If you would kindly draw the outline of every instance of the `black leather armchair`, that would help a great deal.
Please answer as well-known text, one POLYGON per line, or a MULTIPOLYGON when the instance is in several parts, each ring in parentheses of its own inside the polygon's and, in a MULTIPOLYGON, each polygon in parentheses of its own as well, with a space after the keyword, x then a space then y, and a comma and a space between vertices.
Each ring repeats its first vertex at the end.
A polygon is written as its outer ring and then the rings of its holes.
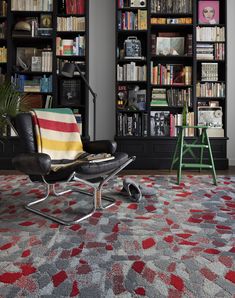
MULTIPOLYGON (((51 171, 51 159, 49 155, 42 153, 38 153, 35 138, 35 134, 32 121, 32 117, 30 113, 21 113, 17 115, 15 120, 17 131, 24 147, 24 152, 13 158, 13 164, 16 169, 28 175, 32 182, 43 182, 46 186, 46 194, 44 197, 37 200, 26 205, 26 209, 62 224, 70 225, 77 223, 93 214, 98 209, 103 209, 109 207, 115 203, 115 200, 102 195, 102 188, 107 182, 135 159, 135 156, 129 158, 126 153, 116 152, 116 143, 111 141, 91 141, 83 142, 84 151, 91 153, 100 153, 102 152, 111 153, 116 159, 98 163, 86 163, 76 164, 59 170, 55 172, 51 171), (87 193, 93 197, 93 209, 87 213, 72 221, 68 221, 43 212, 38 209, 31 207, 45 200, 51 195, 59 196, 72 191, 68 190, 58 193, 55 188, 55 184, 59 182, 69 182, 71 181, 79 181, 93 188, 93 193, 87 193), (103 200, 107 201, 104 208, 102 202, 103 200)), ((76 190, 80 193, 84 193, 84 191, 76 190)))

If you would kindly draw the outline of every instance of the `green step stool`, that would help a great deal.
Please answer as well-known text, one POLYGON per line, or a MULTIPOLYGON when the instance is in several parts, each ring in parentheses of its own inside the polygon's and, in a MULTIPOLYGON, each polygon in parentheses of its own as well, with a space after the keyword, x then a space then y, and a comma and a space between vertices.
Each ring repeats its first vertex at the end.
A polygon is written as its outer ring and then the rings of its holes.
POLYGON ((201 169, 212 169, 213 183, 217 185, 216 177, 216 173, 214 163, 210 142, 207 132, 208 126, 178 126, 179 132, 176 146, 171 166, 171 171, 175 165, 178 161, 177 181, 179 185, 181 180, 182 169, 190 168, 193 169, 199 169, 201 172, 201 169), (200 134, 199 138, 192 143, 188 144, 185 140, 185 129, 189 128, 199 129, 200 134), (199 149, 200 154, 200 160, 199 163, 183 163, 183 157, 186 153, 190 153, 191 155, 196 161, 199 160, 199 156, 198 158, 193 151, 193 149, 199 149), (203 159, 204 149, 207 149, 209 153, 209 164, 203 163, 203 159))

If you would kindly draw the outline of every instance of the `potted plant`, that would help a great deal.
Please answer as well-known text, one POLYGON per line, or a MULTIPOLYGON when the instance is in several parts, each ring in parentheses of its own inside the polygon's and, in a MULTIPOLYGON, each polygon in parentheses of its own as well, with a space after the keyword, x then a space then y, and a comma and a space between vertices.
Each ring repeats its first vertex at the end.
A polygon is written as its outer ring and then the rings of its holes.
POLYGON ((6 130, 6 128, 9 123, 9 119, 11 119, 15 117, 18 112, 28 111, 29 109, 29 103, 27 94, 21 93, 17 91, 14 87, 11 82, 4 82, 0 87, 0 137, 6 130))

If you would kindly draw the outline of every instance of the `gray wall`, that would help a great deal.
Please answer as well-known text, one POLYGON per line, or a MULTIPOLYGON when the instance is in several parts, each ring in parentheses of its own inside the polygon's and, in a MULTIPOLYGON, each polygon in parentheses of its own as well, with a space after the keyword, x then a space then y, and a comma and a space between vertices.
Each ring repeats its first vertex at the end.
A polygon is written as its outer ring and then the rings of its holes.
MULTIPOLYGON (((90 36, 89 40, 90 62, 89 72, 90 74, 90 83, 92 87, 97 94, 96 129, 96 139, 113 139, 115 132, 115 53, 115 0, 90 0, 90 12, 89 19, 90 36)), ((92 103, 91 108, 90 119, 93 120, 92 107, 92 103)), ((91 121, 90 126, 92 132, 93 124, 91 121)))
MULTIPOLYGON (((90 83, 98 95, 97 102, 96 139, 102 139, 106 138, 113 139, 115 132, 115 62, 115 0, 90 0, 90 57, 90 83)), ((227 119, 229 141, 228 142, 228 156, 230 160, 230 165, 235 165, 235 80, 235 36, 234 32, 235 24, 235 19, 234 15, 235 9, 235 0, 228 0, 228 121, 227 119)), ((92 136, 93 119, 92 106, 90 117, 91 121, 90 126, 90 135, 92 136)))

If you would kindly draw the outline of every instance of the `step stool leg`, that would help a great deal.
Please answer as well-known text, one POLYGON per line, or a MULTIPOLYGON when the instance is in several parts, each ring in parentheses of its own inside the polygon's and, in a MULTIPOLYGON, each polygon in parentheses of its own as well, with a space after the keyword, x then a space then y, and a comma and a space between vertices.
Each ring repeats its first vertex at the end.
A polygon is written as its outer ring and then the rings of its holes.
POLYGON ((178 136, 176 145, 172 161, 170 171, 172 171, 175 163, 178 161, 177 152, 179 151, 180 137, 180 131, 178 136))
POLYGON ((212 152, 209 138, 207 134, 207 132, 205 129, 205 137, 207 142, 209 153, 210 162, 212 166, 212 172, 214 185, 217 185, 216 174, 214 162, 212 152))
MULTIPOLYGON (((201 135, 200 137, 200 141, 201 145, 204 145, 205 143, 205 139, 206 129, 202 129, 201 135)), ((201 147, 200 152, 200 164, 204 163, 203 162, 203 159, 204 149, 205 148, 201 147)), ((200 168, 199 170, 201 173, 202 169, 202 168, 200 168)))
POLYGON ((179 162, 177 174, 177 183, 180 184, 182 171, 182 167, 183 151, 184 135, 184 130, 185 129, 181 128, 179 136, 180 147, 179 150, 179 162))

